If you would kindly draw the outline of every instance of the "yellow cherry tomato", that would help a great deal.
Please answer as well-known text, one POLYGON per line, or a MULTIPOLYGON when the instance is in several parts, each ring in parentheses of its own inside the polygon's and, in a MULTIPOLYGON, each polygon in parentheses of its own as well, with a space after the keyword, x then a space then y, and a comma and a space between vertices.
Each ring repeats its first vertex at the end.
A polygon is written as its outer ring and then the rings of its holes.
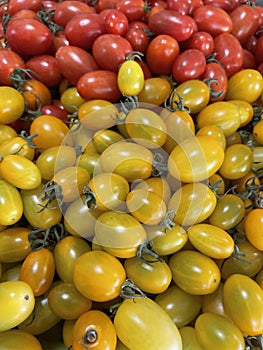
POLYGON ((133 299, 125 299, 118 308, 114 318, 114 324, 117 335, 121 342, 131 350, 165 349, 168 350, 182 350, 182 341, 177 327, 169 316, 156 302, 149 298, 145 297, 133 299))
POLYGON ((165 101, 169 94, 171 90, 171 86, 169 82, 167 80, 160 77, 151 77, 144 80, 144 84, 143 88, 139 94, 138 95, 138 101, 142 103, 150 104, 155 105, 162 105, 165 101))
POLYGON ((203 350, 200 345, 197 339, 196 331, 194 327, 190 326, 185 326, 181 328, 180 327, 179 331, 182 339, 183 349, 199 350, 203 350))
POLYGON ((62 105, 65 109, 67 111, 70 113, 73 113, 77 111, 78 109, 85 101, 79 94, 76 87, 73 86, 68 88, 64 91, 63 92, 60 97, 60 101, 62 105))
POLYGON ((118 87, 122 94, 122 95, 129 96, 136 96, 140 93, 144 86, 144 74, 142 69, 139 63, 134 60, 130 59, 129 59, 124 62, 121 65, 118 71, 117 77, 117 81, 118 87))
POLYGON ((219 268, 213 259, 197 251, 191 250, 182 250, 172 255, 169 261, 169 265, 172 271, 173 277, 174 282, 182 289, 187 292, 191 294, 198 295, 205 295, 214 292, 217 288, 220 282, 221 277, 219 268))
POLYGON ((8 155, 4 156, 0 162, 0 173, 3 178, 8 182, 14 186, 20 189, 33 189, 41 184, 41 174, 39 169, 36 164, 32 161, 20 155, 16 155, 12 154, 13 155, 8 155))
POLYGON ((262 144, 263 146, 263 120, 261 120, 255 124, 252 131, 253 135, 253 138, 257 144, 261 146, 262 144))
POLYGON ((263 80, 262 76, 260 72, 254 69, 244 69, 232 75, 228 80, 227 92, 226 93, 225 100, 239 99, 252 103, 256 101, 261 95, 263 90, 263 80))
POLYGON ((21 117, 25 109, 25 103, 24 99, 22 95, 19 91, 12 87, 5 86, 1 86, 0 89, 0 97, 1 95, 0 104, 0 124, 9 124, 15 121, 21 117))
POLYGON ((33 160, 35 155, 35 151, 34 147, 33 140, 27 140, 26 137, 18 136, 8 139, 1 144, 0 145, 0 157, 5 156, 9 154, 18 154, 27 158, 31 160, 33 160))
POLYGON ((0 210, 1 214, 0 219, 0 224, 6 226, 12 225, 18 222, 21 218, 23 214, 23 204, 20 192, 17 188, 5 180, 0 179, 0 210))
POLYGON ((218 141, 208 136, 197 136, 185 140, 175 147, 170 154, 168 161, 168 170, 172 176, 181 181, 186 183, 202 181, 209 178, 211 176, 220 168, 224 160, 224 150, 218 141))
POLYGON ((11 330, 3 332, 0 333, 0 342, 2 350, 9 350, 13 349, 26 350, 41 350, 43 349, 41 344, 37 338, 33 335, 28 332, 17 329, 11 329, 11 330))
MULTIPOLYGON (((119 141, 124 140, 124 137, 119 133, 113 130, 109 129, 104 129, 106 130, 100 130, 96 131, 93 137, 93 141, 96 151, 96 152, 101 153, 110 145, 114 143, 119 141)), ((87 152, 87 150, 84 151, 87 152)))
POLYGON ((29 232, 31 232, 29 228, 25 227, 7 227, 6 229, 0 232, 0 262, 6 263, 10 263, 17 262, 24 260, 31 250, 30 243, 28 239, 29 232))
POLYGON ((241 114, 241 123, 240 127, 242 127, 249 124, 250 123, 252 119, 254 114, 254 110, 252 104, 242 99, 232 99, 234 100, 229 100, 229 102, 233 103, 239 106, 244 110, 244 107, 247 112, 247 116, 245 112, 241 114))
POLYGON ((16 130, 12 127, 8 125, 4 124, 0 124, 0 144, 1 144, 7 140, 12 138, 18 136, 16 130))
POLYGON ((218 126, 214 125, 206 125, 201 128, 196 132, 196 136, 201 136, 201 135, 205 136, 209 136, 215 139, 219 142, 223 149, 225 149, 226 145, 226 138, 222 130, 218 126))
POLYGON ((34 308, 35 303, 35 299, 31 288, 28 284, 22 281, 8 281, 0 283, 0 306, 1 310, 0 317, 0 332, 6 331, 11 329, 17 326, 21 323, 30 315, 34 308))

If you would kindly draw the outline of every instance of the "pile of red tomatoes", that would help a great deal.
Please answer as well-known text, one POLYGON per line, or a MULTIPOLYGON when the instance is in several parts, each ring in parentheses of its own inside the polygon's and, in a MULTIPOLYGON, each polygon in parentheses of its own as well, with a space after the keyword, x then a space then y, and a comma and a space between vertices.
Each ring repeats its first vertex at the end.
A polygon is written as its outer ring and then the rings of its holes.
POLYGON ((236 0, 96 0, 9 0, 0 2, 1 23, 0 28, 0 350, 84 350, 263 350, 263 103, 263 8, 255 3, 236 0))

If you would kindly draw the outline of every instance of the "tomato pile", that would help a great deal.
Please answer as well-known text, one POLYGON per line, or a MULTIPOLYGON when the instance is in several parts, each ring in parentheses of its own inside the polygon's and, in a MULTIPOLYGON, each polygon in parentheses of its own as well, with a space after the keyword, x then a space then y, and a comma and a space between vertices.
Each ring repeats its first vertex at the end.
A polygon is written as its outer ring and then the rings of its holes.
POLYGON ((64 0, 3 0, 0 4, 1 21, 0 36, 0 350, 36 350, 81 349, 114 350, 263 350, 263 34, 263 8, 256 3, 237 0, 64 0))

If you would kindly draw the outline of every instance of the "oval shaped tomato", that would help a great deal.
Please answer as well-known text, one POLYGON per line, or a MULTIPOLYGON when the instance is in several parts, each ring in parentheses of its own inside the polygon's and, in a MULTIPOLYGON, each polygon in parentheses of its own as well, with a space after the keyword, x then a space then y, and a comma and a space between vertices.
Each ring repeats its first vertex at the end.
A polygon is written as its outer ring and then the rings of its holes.
POLYGON ((4 142, 8 140, 18 136, 17 132, 12 126, 4 124, 0 124, 0 145, 4 142))
POLYGON ((227 278, 224 284, 223 291, 223 302, 227 315, 231 318, 234 323, 240 330, 240 331, 249 336, 256 336, 262 334, 263 330, 263 321, 262 317, 263 307, 263 289, 251 278, 241 274, 234 274, 227 278))
POLYGON ((254 69, 244 69, 234 74, 229 78, 227 90, 225 98, 226 100, 239 99, 252 103, 256 101, 261 95, 263 90, 263 79, 261 73, 254 69))
POLYGON ((191 326, 185 326, 179 329, 179 330, 182 340, 183 348, 186 348, 187 350, 187 347, 191 349, 198 350, 203 350, 200 345, 197 339, 196 332, 195 328, 191 326))
POLYGON ((72 336, 72 344, 75 350, 79 350, 90 347, 90 348, 99 349, 115 350, 117 341, 116 331, 112 322, 110 318, 103 311, 97 310, 91 310, 82 314, 76 321, 73 327, 72 336))
POLYGON ((201 128, 196 132, 196 136, 208 136, 213 138, 217 140, 225 151, 226 145, 226 138, 222 130, 218 126, 214 125, 206 125, 201 128))
POLYGON ((234 251, 234 241, 232 237, 224 230, 216 226, 209 224, 202 223, 194 225, 187 230, 189 240, 195 248, 204 254, 212 258, 217 259, 224 259, 229 257, 234 251))
POLYGON ((182 350, 182 345, 181 338, 177 327, 169 316, 156 302, 149 298, 145 297, 133 299, 125 299, 118 308, 114 318, 114 324, 116 331, 118 337, 124 345, 129 347, 129 349, 134 350, 138 349, 138 345, 141 350, 146 350, 150 348, 164 348, 168 350, 182 350), (165 338, 161 335, 165 333, 165 338))
POLYGON ((0 163, 0 171, 2 178, 12 185, 20 189, 33 189, 40 185, 41 181, 41 174, 38 168, 34 162, 22 156, 14 154, 4 156, 0 163))
POLYGON ((209 294, 215 291, 219 285, 221 276, 220 271, 217 265, 213 259, 197 251, 191 250, 182 250, 172 255, 169 261, 169 265, 171 269, 173 277, 174 282, 183 290, 191 294, 198 295, 204 295, 209 294))
POLYGON ((174 222, 179 225, 188 226, 200 223, 210 217, 214 211, 216 207, 217 203, 217 199, 214 193, 208 186, 201 182, 185 184, 181 187, 175 191, 168 203, 168 210, 174 210, 176 215, 175 214, 174 222))
POLYGON ((7 350, 13 348, 18 348, 21 350, 42 350, 42 346, 38 339, 33 335, 28 332, 16 329, 10 329, 12 330, 1 332, 0 335, 0 340, 3 350, 7 350))
POLYGON ((60 96, 60 102, 63 108, 69 113, 73 113, 77 111, 78 109, 85 101, 79 94, 77 90, 76 86, 71 86, 63 90, 63 91, 60 96))
POLYGON ((52 43, 52 36, 51 32, 48 27, 39 21, 34 19, 26 18, 18 18, 10 23, 7 27, 6 34, 6 38, 8 42, 9 47, 17 53, 23 57, 33 56, 48 53, 51 47, 52 43))
POLYGON ((35 150, 34 146, 33 141, 27 139, 26 137, 22 136, 16 136, 6 140, 1 144, 0 145, 0 156, 4 156, 10 154, 17 154, 25 157, 31 160, 33 160, 35 156, 35 150))
POLYGON ((8 227, 1 231, 0 240, 0 259, 1 263, 9 263, 18 262, 24 260, 31 250, 30 243, 28 239, 28 236, 30 232, 30 229, 26 227, 8 227))
POLYGON ((211 347, 216 350, 219 350, 225 347, 229 347, 234 350, 243 350, 245 347, 245 343, 243 335, 240 329, 234 324, 226 317, 214 313, 206 312, 198 316, 195 323, 196 334, 198 341, 204 350, 212 349, 211 347))
POLYGON ((250 243, 255 247, 260 250, 263 250, 262 237, 262 233, 261 229, 263 224, 263 209, 261 208, 255 208, 249 212, 245 219, 244 224, 244 228, 246 236, 250 243))
POLYGON ((34 308, 35 303, 35 299, 31 288, 28 284, 22 281, 7 281, 0 283, 0 299, 1 313, 0 317, 1 323, 0 330, 1 332, 9 330, 17 326, 25 320, 32 312, 34 308))
POLYGON ((97 70, 99 67, 92 55, 86 50, 80 47, 72 45, 65 45, 67 46, 62 46, 56 51, 55 56, 57 63, 59 69, 64 78, 66 78, 69 83, 76 85, 81 76, 86 73, 92 71, 97 70))
POLYGON ((202 296, 198 295, 191 294, 183 290, 176 285, 171 285, 168 289, 161 293, 156 296, 154 300, 157 304, 163 308, 172 319, 176 326, 180 328, 188 324, 195 319, 195 318, 199 313, 201 309, 201 304, 202 296))
POLYGON ((23 97, 20 92, 18 92, 15 88, 7 86, 0 86, 1 99, 0 100, 0 123, 3 124, 9 124, 19 119, 22 115, 25 109, 25 102, 23 97))
POLYGON ((15 224, 21 219, 24 210, 21 195, 18 189, 7 181, 0 178, 0 209, 1 213, 0 222, 1 225, 7 226, 15 224))
POLYGON ((115 102, 119 100, 121 96, 121 93, 118 86, 117 79, 117 74, 113 71, 109 70, 105 70, 96 70, 86 73, 79 78, 77 85, 77 89, 81 97, 82 97, 86 100, 93 100, 99 99, 106 100, 110 102, 115 102))
MULTIPOLYGON (((121 134, 116 131, 110 129, 107 129, 103 130, 99 130, 96 132, 95 133, 92 140, 96 149, 96 152, 101 153, 110 145, 116 142, 118 142, 124 140, 124 138, 121 134)), ((86 149, 85 152, 86 154, 86 149)))
POLYGON ((189 39, 182 43, 182 48, 185 49, 197 49, 203 52, 205 56, 207 56, 213 53, 214 48, 214 44, 212 35, 205 31, 197 31, 192 34, 189 39))
POLYGON ((113 172, 122 176, 129 182, 132 182, 136 180, 140 179, 144 180, 150 177, 152 172, 152 166, 153 156, 152 152, 145 147, 127 140, 123 141, 117 142, 111 145, 101 154, 100 159, 100 165, 105 172, 113 172))
POLYGON ((9 86, 9 87, 13 87, 13 81, 11 80, 11 76, 15 69, 16 68, 25 68, 25 63, 21 56, 17 53, 15 51, 11 50, 8 48, 5 49, 1 47, 0 54, 0 65, 1 73, 0 80, 1 88, 9 86))
POLYGON ((55 273, 55 263, 53 253, 49 250, 43 247, 42 249, 30 252, 25 259, 22 264, 20 272, 20 280, 28 284, 31 288, 34 296, 39 296, 43 294, 48 290, 52 283, 55 273))
POLYGON ((138 101, 142 103, 149 104, 158 105, 162 105, 165 101, 169 94, 171 90, 171 86, 169 82, 167 80, 160 77, 149 77, 144 80, 144 84, 143 88, 139 94, 138 97, 138 101))
POLYGON ((144 74, 142 69, 139 63, 134 60, 127 60, 121 64, 118 71, 117 76, 117 80, 118 86, 122 94, 123 95, 127 96, 131 96, 138 95, 141 91, 144 85, 144 74))
POLYGON ((221 166, 224 160, 224 150, 217 140, 213 139, 208 136, 198 136, 190 138, 183 141, 176 146, 175 147, 170 154, 168 161, 168 170, 173 177, 181 181, 186 183, 202 181, 213 175, 221 166))
POLYGON ((75 262, 73 272, 73 282, 75 286, 83 296, 92 301, 102 302, 105 301, 109 301, 119 296, 121 285, 125 281, 126 275, 125 269, 119 260, 115 257, 106 252, 97 250, 93 250, 82 254, 75 262))

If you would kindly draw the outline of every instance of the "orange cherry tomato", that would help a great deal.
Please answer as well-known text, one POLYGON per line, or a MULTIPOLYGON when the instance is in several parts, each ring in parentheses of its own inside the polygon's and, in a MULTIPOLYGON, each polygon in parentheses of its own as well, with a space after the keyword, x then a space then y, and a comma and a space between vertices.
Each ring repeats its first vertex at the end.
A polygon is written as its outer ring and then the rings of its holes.
POLYGON ((250 243, 255 247, 260 250, 263 250, 262 234, 263 220, 263 209, 261 208, 255 208, 249 212, 244 221, 244 228, 246 236, 250 243))

